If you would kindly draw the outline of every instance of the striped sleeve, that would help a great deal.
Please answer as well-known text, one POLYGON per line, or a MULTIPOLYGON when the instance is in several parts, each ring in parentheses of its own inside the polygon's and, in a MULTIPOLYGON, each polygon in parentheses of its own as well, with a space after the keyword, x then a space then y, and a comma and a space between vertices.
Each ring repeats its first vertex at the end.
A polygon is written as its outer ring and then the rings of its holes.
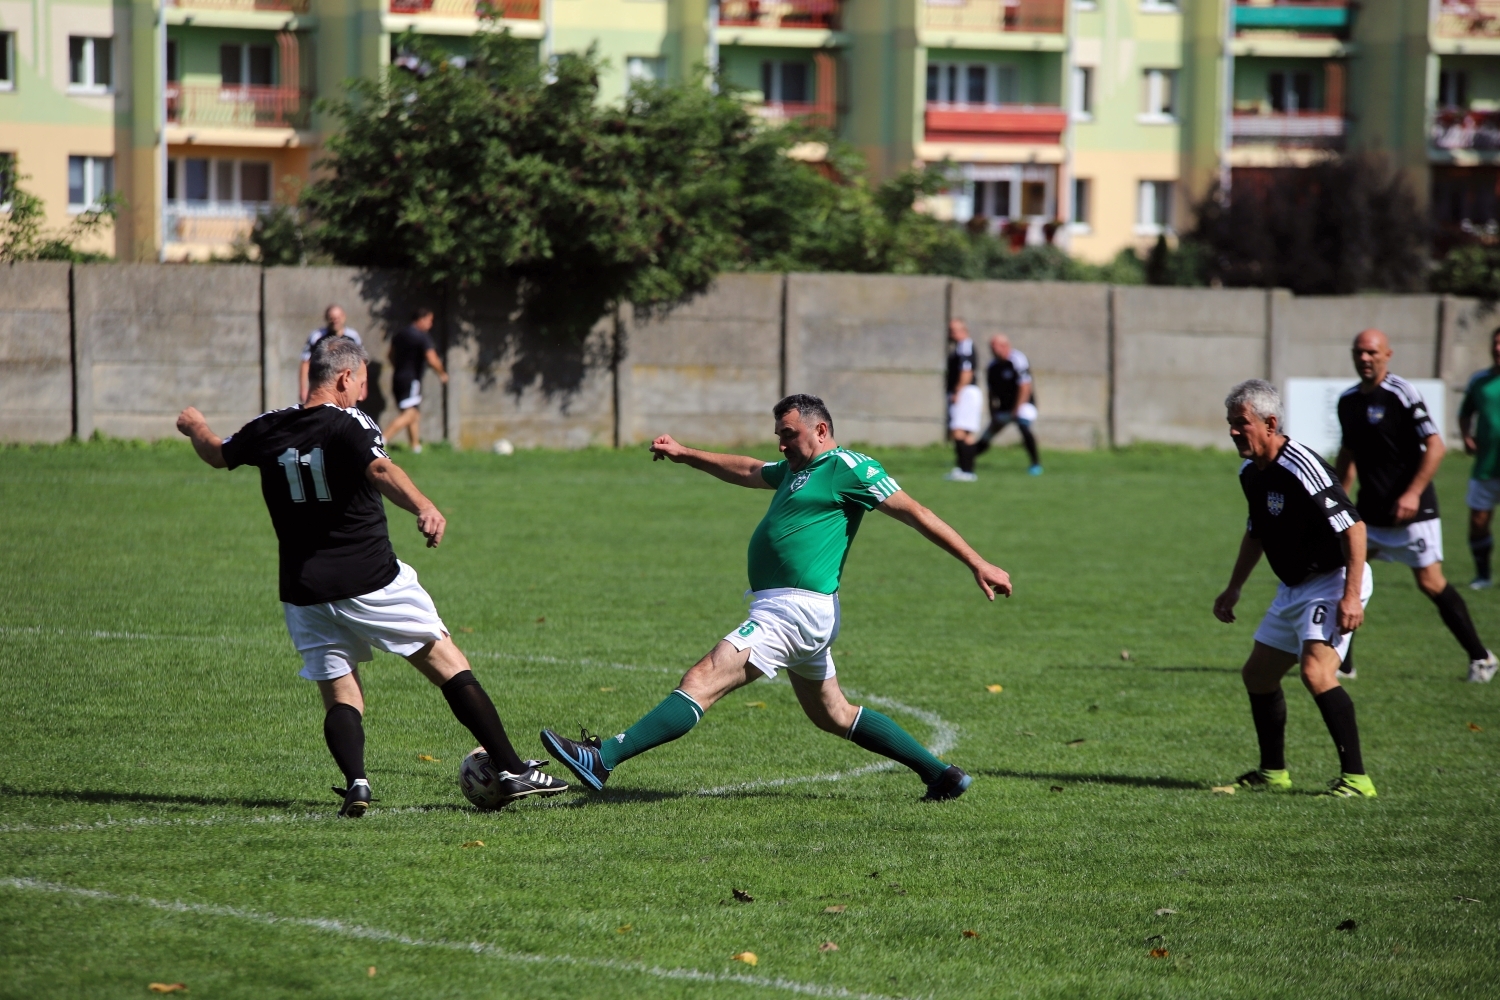
POLYGON ((1410 415, 1418 437, 1423 440, 1440 432, 1430 415, 1424 399, 1416 386, 1402 378, 1391 375, 1385 380, 1387 388, 1399 398, 1410 415))
POLYGON ((1341 533, 1362 519, 1331 469, 1317 453, 1294 441, 1288 440, 1277 463, 1292 473, 1311 499, 1314 505, 1327 519, 1334 533, 1341 533))
POLYGON ((857 504, 867 510, 873 509, 902 489, 897 481, 886 472, 878 461, 857 453, 849 453, 848 457, 855 460, 851 466, 846 459, 845 467, 840 469, 839 492, 840 498, 846 502, 857 504))

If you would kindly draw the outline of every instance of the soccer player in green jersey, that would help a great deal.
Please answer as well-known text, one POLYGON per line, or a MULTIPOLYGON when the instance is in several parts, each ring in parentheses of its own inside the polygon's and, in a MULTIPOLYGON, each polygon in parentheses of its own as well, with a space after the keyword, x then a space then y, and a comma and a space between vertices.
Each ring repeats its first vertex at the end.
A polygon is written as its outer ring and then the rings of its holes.
POLYGON ((1467 454, 1475 456, 1467 494, 1467 504, 1470 509, 1469 544, 1475 562, 1476 576, 1470 588, 1480 590, 1491 586, 1491 557, 1494 543, 1491 531, 1492 510, 1500 500, 1500 327, 1491 333, 1492 366, 1473 375, 1468 384, 1459 413, 1459 424, 1467 454))
POLYGON ((973 780, 960 768, 943 763, 889 717, 870 708, 850 705, 837 683, 830 647, 839 633, 839 583, 847 553, 866 511, 877 509, 910 526, 967 565, 987 599, 1012 593, 1008 573, 982 559, 952 528, 905 493, 876 460, 836 445, 832 420, 824 402, 816 396, 797 394, 783 399, 772 409, 783 462, 769 463, 749 457, 687 449, 665 434, 651 443, 652 458, 686 464, 735 485, 776 491, 768 510, 751 537, 747 561, 753 598, 748 618, 692 667, 668 697, 623 733, 605 741, 584 731, 578 742, 543 729, 542 742, 591 789, 601 789, 615 767, 627 759, 687 734, 718 699, 755 680, 785 669, 800 704, 816 726, 910 767, 927 784, 927 800, 956 799, 973 780))

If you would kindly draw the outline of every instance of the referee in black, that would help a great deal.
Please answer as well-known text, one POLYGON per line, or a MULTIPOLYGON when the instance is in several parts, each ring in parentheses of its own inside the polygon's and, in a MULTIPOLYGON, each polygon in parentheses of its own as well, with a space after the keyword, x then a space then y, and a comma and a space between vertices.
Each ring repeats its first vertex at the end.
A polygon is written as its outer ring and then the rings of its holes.
POLYGON ((402 656, 443 692, 454 714, 486 750, 502 784, 504 801, 565 791, 568 785, 538 770, 546 761, 522 761, 515 752, 493 704, 450 635, 413 569, 396 558, 390 543, 382 495, 413 515, 430 548, 440 545, 446 520, 386 453, 378 426, 354 405, 366 394, 368 357, 360 344, 349 337, 326 337, 310 353, 308 397, 304 405, 267 412, 223 440, 214 434, 196 407, 181 412, 176 424, 205 462, 215 468, 258 467, 263 495, 278 539, 281 599, 289 634, 304 663, 299 676, 317 683, 325 707, 324 738, 346 781, 340 815, 358 819, 368 810, 371 792, 364 765, 363 692, 357 666, 372 659, 371 646, 402 656))
MULTIPOLYGON (((1419 589, 1435 604, 1442 619, 1469 657, 1469 681, 1485 681, 1495 673, 1496 659, 1480 640, 1462 596, 1444 577, 1442 537, 1436 493, 1431 482, 1446 452, 1443 439, 1415 385, 1389 372, 1392 349, 1383 331, 1368 329, 1358 334, 1352 344, 1353 363, 1360 381, 1340 396, 1337 409, 1343 442, 1334 467, 1345 490, 1351 490, 1356 474, 1359 480, 1358 510, 1367 525, 1369 556, 1410 566, 1419 589)), ((1352 649, 1339 670, 1343 678, 1355 677, 1352 649)))
POLYGON ((1276 596, 1255 633, 1252 652, 1242 671, 1260 746, 1260 767, 1237 778, 1238 785, 1257 790, 1288 790, 1292 785, 1284 757, 1286 703, 1280 681, 1286 672, 1300 663, 1302 680, 1317 704, 1338 751, 1342 775, 1330 782, 1329 795, 1374 798, 1377 790, 1364 770, 1353 702, 1337 680, 1337 668, 1354 632, 1361 624, 1373 584, 1365 564, 1366 528, 1333 471, 1313 450, 1289 439, 1281 431, 1282 411, 1279 393, 1269 382, 1255 379, 1236 384, 1225 401, 1231 438, 1244 460, 1239 476, 1250 514, 1228 586, 1213 603, 1216 618, 1230 624, 1243 587, 1263 553, 1280 581, 1276 596))

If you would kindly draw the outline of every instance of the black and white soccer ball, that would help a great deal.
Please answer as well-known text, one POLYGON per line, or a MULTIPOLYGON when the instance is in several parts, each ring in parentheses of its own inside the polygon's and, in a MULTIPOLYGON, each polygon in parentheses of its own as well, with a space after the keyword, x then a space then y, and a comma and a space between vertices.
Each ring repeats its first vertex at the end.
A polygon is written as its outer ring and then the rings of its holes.
POLYGON ((482 747, 477 747, 463 759, 459 769, 459 784, 464 796, 480 810, 495 810, 504 806, 502 781, 498 772, 492 765, 487 751, 482 747))

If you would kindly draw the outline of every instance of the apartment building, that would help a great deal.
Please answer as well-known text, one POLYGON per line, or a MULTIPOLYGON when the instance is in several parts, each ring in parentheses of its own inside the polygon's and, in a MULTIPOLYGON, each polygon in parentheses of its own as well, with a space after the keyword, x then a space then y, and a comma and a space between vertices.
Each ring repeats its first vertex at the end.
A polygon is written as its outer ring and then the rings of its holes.
MULTIPOLYGON (((1192 204, 1214 183, 1253 183, 1258 172, 1295 169, 1348 149, 1389 153, 1449 230, 1496 231, 1500 203, 1500 0, 1252 0, 735 0, 489 0, 513 35, 535 42, 538 59, 593 46, 608 62, 601 100, 619 100, 637 79, 683 80, 699 66, 713 66, 769 119, 806 118, 835 130, 865 154, 878 177, 915 165, 950 165, 950 187, 926 206, 933 213, 1028 244, 1051 240, 1098 261, 1187 225, 1192 204)), ((472 0, 0 0, 0 187, 19 171, 58 225, 114 190, 127 206, 96 248, 126 259, 177 259, 222 253, 247 233, 256 214, 306 183, 330 127, 312 103, 389 66, 400 34, 413 29, 461 58, 480 23, 472 0)))

